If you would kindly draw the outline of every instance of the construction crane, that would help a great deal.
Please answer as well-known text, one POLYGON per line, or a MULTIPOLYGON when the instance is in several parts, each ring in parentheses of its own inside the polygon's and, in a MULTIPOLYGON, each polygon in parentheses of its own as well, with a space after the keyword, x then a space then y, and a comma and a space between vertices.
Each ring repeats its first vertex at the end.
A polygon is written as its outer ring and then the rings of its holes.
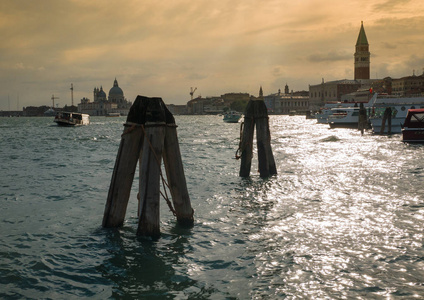
POLYGON ((191 96, 191 100, 193 100, 193 97, 194 93, 197 89, 197 87, 194 88, 194 90, 192 86, 191 88, 190 94, 191 96))
POLYGON ((59 99, 59 97, 55 97, 54 94, 53 94, 51 98, 52 100, 52 104, 53 106, 52 107, 54 108, 54 101, 55 99, 59 99))

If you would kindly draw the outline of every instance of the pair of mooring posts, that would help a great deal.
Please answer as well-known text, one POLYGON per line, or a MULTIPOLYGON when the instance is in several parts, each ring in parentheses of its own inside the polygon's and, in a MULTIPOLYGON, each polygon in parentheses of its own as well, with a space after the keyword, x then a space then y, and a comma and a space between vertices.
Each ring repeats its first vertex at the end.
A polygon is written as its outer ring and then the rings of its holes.
POLYGON ((194 221, 193 214, 184 173, 174 117, 169 111, 161 98, 150 98, 139 95, 130 109, 122 136, 113 172, 102 223, 102 227, 119 227, 123 225, 137 164, 139 162, 139 197, 138 214, 139 220, 138 224, 137 235, 156 237, 160 235, 159 206, 161 193, 167 201, 179 224, 192 227, 194 221), (162 157, 165 169, 167 181, 163 178, 161 168, 162 157), (172 203, 168 199, 166 191, 167 187, 171 193, 172 203), (162 193, 160 187, 161 180, 164 185, 162 193))
POLYGON ((256 100, 250 100, 246 108, 244 119, 244 121, 241 126, 241 133, 239 147, 236 153, 236 158, 241 160, 241 164, 239 174, 240 177, 249 177, 251 168, 251 164, 253 156, 253 146, 254 130, 256 125, 257 150, 258 154, 258 165, 260 177, 266 178, 277 174, 276 166, 271 146, 271 138, 269 126, 269 119, 266 104, 261 98, 256 100))

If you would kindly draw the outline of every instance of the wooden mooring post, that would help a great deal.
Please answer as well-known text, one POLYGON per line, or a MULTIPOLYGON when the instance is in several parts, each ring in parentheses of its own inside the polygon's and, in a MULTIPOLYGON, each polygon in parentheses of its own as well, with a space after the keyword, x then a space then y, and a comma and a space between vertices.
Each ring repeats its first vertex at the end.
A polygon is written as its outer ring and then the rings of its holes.
POLYGON ((264 100, 250 100, 246 108, 243 126, 239 148, 240 156, 235 158, 241 158, 241 163, 239 175, 241 177, 247 177, 250 175, 251 163, 253 156, 253 145, 254 129, 256 124, 257 149, 258 151, 258 161, 260 177, 265 178, 277 174, 275 162, 270 143, 271 139, 269 127, 269 120, 266 106, 264 100))
POLYGON ((380 134, 384 134, 386 121, 387 121, 388 128, 387 130, 387 134, 391 135, 391 121, 392 111, 391 107, 387 107, 384 112, 383 119, 382 117, 382 122, 380 132, 380 134))
POLYGON ((140 176, 138 197, 139 201, 138 212, 139 220, 137 234, 155 237, 160 235, 159 220, 159 202, 161 194, 166 200, 171 210, 177 218, 179 224, 192 226, 194 222, 192 209, 186 183, 178 141, 175 120, 173 116, 166 107, 161 98, 150 98, 139 95, 130 109, 122 136, 112 177, 103 219, 102 227, 118 227, 123 224, 136 168, 137 162, 140 161, 139 172, 140 176), (162 158, 165 166, 168 184, 162 175, 161 168, 162 158), (172 204, 168 199, 166 190, 169 189, 172 199, 172 204), (160 187, 161 180, 164 186, 162 194, 160 187))
POLYGON ((363 103, 360 103, 360 106, 358 120, 358 130, 360 130, 362 135, 364 134, 364 130, 368 128, 368 121, 367 112, 365 108, 363 103))

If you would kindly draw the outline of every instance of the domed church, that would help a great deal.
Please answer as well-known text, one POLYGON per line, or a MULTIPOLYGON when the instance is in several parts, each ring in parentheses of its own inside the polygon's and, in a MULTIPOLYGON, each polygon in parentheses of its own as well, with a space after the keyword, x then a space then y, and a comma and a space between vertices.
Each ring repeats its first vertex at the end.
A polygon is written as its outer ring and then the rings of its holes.
POLYGON ((109 91, 108 100, 110 102, 118 104, 118 108, 121 108, 123 104, 125 104, 126 100, 125 102, 124 94, 122 90, 119 86, 116 78, 115 78, 113 86, 109 91))
POLYGON ((108 115, 112 113, 116 114, 117 112, 121 115, 127 115, 132 104, 133 103, 125 99, 123 90, 119 87, 117 79, 115 78, 113 86, 109 91, 108 97, 102 87, 101 85, 100 88, 95 87, 93 93, 93 103, 89 99, 83 98, 78 106, 79 111, 93 115, 101 116, 102 115, 108 115))

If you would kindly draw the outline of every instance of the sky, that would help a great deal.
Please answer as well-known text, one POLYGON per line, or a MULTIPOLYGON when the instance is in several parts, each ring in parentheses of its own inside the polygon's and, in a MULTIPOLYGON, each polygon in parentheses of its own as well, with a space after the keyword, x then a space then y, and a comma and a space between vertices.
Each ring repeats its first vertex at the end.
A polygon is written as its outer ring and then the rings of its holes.
POLYGON ((71 105, 71 83, 74 87, 73 96, 75 106, 84 97, 93 100, 93 88, 102 86, 107 95, 116 78, 128 101, 134 101, 137 95, 162 98, 166 104, 186 104, 190 99, 190 88, 197 88, 193 97, 219 96, 226 93, 247 93, 257 96, 262 85, 264 96, 276 92, 287 84, 292 91, 309 90, 309 85, 319 84, 323 80, 354 79, 353 56, 362 20, 370 46, 371 58, 371 78, 400 77, 424 73, 424 0, 297 0, 121 0, 0 0, 0 110, 20 110, 27 106, 52 105, 52 94, 58 106, 71 105))

